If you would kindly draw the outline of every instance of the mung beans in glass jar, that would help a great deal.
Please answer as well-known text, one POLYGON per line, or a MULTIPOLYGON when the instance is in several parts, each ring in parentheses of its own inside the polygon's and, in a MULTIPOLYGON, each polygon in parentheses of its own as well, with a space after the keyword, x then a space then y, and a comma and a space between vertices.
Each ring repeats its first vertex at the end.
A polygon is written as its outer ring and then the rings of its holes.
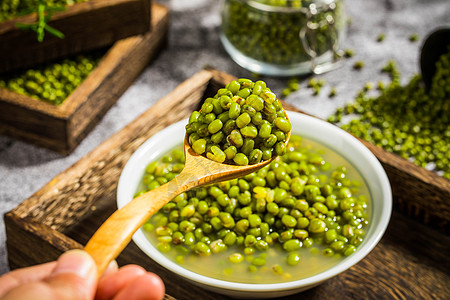
POLYGON ((236 63, 252 72, 265 75, 284 76, 300 75, 312 72, 318 74, 331 70, 339 66, 340 46, 345 34, 345 20, 343 0, 224 0, 222 11, 222 19, 221 40, 224 47, 236 63))

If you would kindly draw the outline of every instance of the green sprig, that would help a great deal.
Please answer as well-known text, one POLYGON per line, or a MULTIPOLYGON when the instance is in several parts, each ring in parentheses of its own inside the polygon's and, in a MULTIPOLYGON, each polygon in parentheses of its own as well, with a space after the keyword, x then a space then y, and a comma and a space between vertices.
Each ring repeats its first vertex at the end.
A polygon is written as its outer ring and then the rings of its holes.
POLYGON ((64 11, 66 7, 54 6, 50 6, 52 7, 46 5, 43 0, 39 0, 37 8, 37 12, 38 18, 37 22, 29 24, 20 23, 16 23, 16 27, 20 29, 27 30, 31 30, 37 32, 37 40, 41 43, 44 39, 45 33, 46 31, 51 34, 61 39, 64 39, 64 34, 60 31, 55 28, 51 27, 48 23, 51 19, 54 13, 58 11, 64 11))

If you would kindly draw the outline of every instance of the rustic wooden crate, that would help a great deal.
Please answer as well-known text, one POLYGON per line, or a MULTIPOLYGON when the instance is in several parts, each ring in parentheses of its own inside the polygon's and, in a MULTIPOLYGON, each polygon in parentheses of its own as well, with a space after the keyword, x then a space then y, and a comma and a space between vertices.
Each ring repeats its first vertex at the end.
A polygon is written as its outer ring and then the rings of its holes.
MULTIPOLYGON (((53 260, 64 251, 73 248, 81 248, 100 225, 116 208, 116 190, 119 176, 126 162, 138 147, 154 134, 171 124, 189 116, 191 110, 198 109, 203 99, 214 95, 215 91, 234 78, 217 70, 205 69, 189 78, 134 121, 103 143, 91 153, 60 174, 20 205, 5 215, 8 254, 11 268, 22 267, 53 260)), ((414 210, 394 211, 385 235, 370 254, 355 266, 315 288, 283 299, 327 299, 332 295, 333 299, 416 299, 439 298, 445 299, 450 297, 449 273, 450 265, 450 237, 427 226, 430 220, 422 217, 432 215, 440 220, 438 224, 447 224, 450 218, 448 201, 450 193, 448 183, 436 186, 437 180, 428 183, 426 177, 434 175, 425 174, 406 162, 398 160, 390 154, 368 145, 385 167, 394 189, 394 201, 398 204, 404 201, 410 202, 414 210)), ((160 275, 166 283, 166 299, 228 299, 195 286, 166 270, 150 259, 132 241, 118 258, 119 265, 136 263, 160 275)), ((397 208, 409 207, 408 204, 400 204, 397 208)), ((286 104, 287 109, 296 110, 286 104)))
POLYGON ((59 106, 41 101, 0 88, 0 133, 24 140, 53 150, 63 154, 68 154, 76 147, 107 111, 117 100, 166 43, 169 20, 168 9, 161 5, 153 4, 152 13, 152 30, 142 35, 133 36, 116 42, 107 52, 98 65, 78 88, 59 106))
POLYGON ((20 68, 30 67, 43 62, 81 52, 112 45, 116 41, 132 36, 147 33, 151 27, 151 0, 92 0, 68 6, 66 10, 54 14, 49 25, 63 32, 66 38, 60 39, 46 32, 43 42, 38 42, 35 31, 23 30, 16 27, 16 23, 23 23, 27 24, 36 22, 37 17, 36 13, 6 21, 0 23, 0 73, 20 68))

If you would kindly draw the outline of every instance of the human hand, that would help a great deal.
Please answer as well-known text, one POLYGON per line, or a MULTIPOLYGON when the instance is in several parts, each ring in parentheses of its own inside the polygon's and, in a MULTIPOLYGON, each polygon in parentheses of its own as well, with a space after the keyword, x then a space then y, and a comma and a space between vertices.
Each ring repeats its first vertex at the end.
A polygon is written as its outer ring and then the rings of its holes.
POLYGON ((157 275, 147 272, 142 268, 136 265, 129 265, 118 269, 117 264, 113 263, 98 281, 97 276, 97 269, 93 260, 87 252, 80 250, 72 250, 63 254, 57 261, 12 271, 0 277, 0 300, 7 300, 17 299, 26 300, 105 300, 109 299, 120 300, 151 300, 164 299, 164 285, 162 281, 157 275))

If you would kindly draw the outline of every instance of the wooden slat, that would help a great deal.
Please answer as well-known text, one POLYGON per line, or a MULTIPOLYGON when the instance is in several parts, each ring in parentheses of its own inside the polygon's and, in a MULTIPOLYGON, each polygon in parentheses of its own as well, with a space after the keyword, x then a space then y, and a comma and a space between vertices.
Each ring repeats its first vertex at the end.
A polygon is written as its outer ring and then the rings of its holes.
POLYGON ((429 226, 437 229, 446 234, 450 234, 450 181, 433 172, 418 166, 406 160, 395 154, 386 151, 368 142, 360 140, 366 147, 374 153, 381 163, 387 174, 391 185, 395 208, 409 216, 429 226))
POLYGON ((7 238, 7 247, 9 264, 12 269, 20 267, 43 263, 55 260, 61 254, 66 251, 71 249, 82 248, 82 245, 67 237, 63 234, 42 223, 37 222, 31 218, 23 219, 14 214, 14 212, 10 212, 4 215, 7 238))

